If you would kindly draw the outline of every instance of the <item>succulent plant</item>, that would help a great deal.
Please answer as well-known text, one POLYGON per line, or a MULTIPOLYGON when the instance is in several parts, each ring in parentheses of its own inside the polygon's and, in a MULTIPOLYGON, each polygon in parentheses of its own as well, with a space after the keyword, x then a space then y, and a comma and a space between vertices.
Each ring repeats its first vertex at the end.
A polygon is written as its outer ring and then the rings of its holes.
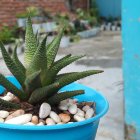
MULTIPOLYGON (((19 98, 21 102, 26 102, 33 105, 37 105, 42 103, 43 102, 48 102, 52 105, 56 105, 57 104, 61 101, 65 99, 70 98, 77 95, 84 94, 84 90, 67 91, 60 94, 59 90, 63 87, 73 82, 85 77, 95 74, 101 73, 103 71, 99 70, 92 70, 80 72, 75 72, 59 74, 59 71, 68 65, 77 60, 85 56, 81 55, 82 56, 71 56, 71 54, 67 55, 59 60, 55 61, 56 56, 58 51, 61 39, 65 28, 63 27, 58 34, 53 40, 50 44, 46 45, 47 38, 47 34, 46 37, 40 42, 42 43, 39 42, 38 35, 34 35, 33 31, 32 26, 31 18, 29 17, 28 16, 26 28, 25 42, 26 48, 25 47, 24 61, 25 65, 22 64, 18 58, 17 53, 17 47, 15 47, 14 52, 12 57, 10 57, 3 44, 1 43, 0 42, 0 47, 3 57, 4 60, 8 68, 13 75, 19 82, 21 86, 21 88, 19 89, 6 79, 4 75, 0 74, 0 85, 1 85, 6 88, 5 89, 13 94, 19 98)), ((5 101, 1 99, 0 100, 0 107, 3 108, 11 108, 16 109, 21 107, 20 104, 5 101)))

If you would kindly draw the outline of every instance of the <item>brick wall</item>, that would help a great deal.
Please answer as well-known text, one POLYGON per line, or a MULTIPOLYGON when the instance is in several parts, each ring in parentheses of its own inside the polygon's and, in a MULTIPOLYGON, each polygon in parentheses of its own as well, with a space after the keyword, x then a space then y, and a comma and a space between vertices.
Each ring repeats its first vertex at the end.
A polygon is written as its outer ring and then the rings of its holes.
MULTIPOLYGON (((52 12, 69 12, 69 10, 66 5, 66 0, 0 0, 0 28, 3 24, 14 25, 16 22, 16 14, 21 12, 25 11, 26 8, 30 6, 34 6, 39 7, 51 9, 52 12)), ((75 5, 78 9, 78 7, 85 8, 86 6, 86 0, 73 0, 75 1, 75 5)))

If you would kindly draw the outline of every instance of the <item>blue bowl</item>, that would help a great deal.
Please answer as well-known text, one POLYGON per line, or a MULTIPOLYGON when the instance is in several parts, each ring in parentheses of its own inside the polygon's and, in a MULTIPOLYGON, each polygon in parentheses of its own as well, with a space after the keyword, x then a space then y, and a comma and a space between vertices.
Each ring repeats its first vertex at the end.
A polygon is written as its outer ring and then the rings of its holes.
MULTIPOLYGON (((107 113, 109 106, 109 105, 106 99, 99 93, 93 89, 90 88, 80 84, 75 83, 71 83, 73 84, 68 85, 61 89, 61 91, 68 91, 73 90, 84 89, 86 94, 75 97, 80 101, 92 101, 96 102, 96 116, 87 120, 81 122, 77 122, 70 124, 66 124, 50 126, 30 126, 16 125, 12 125, 8 124, 0 123, 0 140, 4 139, 5 140, 52 140, 95 140, 95 138, 100 119, 102 117, 107 113)), ((10 81, 19 88, 20 88, 20 86, 18 82, 15 78, 11 76, 6 78, 10 81)), ((1 94, 4 90, 4 88, 0 87, 0 92, 1 94)))

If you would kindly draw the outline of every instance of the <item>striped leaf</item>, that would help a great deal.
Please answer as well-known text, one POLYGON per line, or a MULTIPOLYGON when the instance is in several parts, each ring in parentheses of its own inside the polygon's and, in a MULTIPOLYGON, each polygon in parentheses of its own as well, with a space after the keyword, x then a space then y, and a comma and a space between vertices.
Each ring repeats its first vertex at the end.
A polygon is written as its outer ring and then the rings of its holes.
POLYGON ((68 58, 71 57, 71 54, 69 54, 65 56, 53 63, 55 64, 52 65, 55 65, 68 58))
POLYGON ((3 87, 7 88, 5 89, 10 92, 21 99, 22 100, 26 99, 26 97, 25 93, 24 93, 13 85, 12 83, 5 78, 6 77, 1 74, 0 75, 0 83, 3 87))
POLYGON ((46 70, 47 68, 47 62, 46 49, 46 45, 47 35, 42 41, 38 48, 37 49, 33 57, 29 67, 27 70, 27 75, 29 75, 37 71, 42 70, 46 70))
POLYGON ((66 59, 62 59, 62 60, 56 63, 54 64, 56 65, 51 66, 53 67, 48 70, 49 76, 48 74, 46 84, 51 84, 56 78, 57 73, 63 68, 75 61, 83 57, 84 56, 74 56, 72 57, 67 57, 66 59))
POLYGON ((20 71, 25 74, 26 72, 26 70, 24 66, 20 61, 18 58, 17 53, 17 46, 14 48, 13 57, 12 56, 13 60, 18 68, 19 68, 20 71))
POLYGON ((57 53, 59 48, 62 36, 64 32, 64 29, 66 28, 62 28, 62 29, 57 36, 57 37, 54 38, 52 42, 48 45, 47 50, 47 55, 48 59, 47 60, 48 68, 50 68, 52 64, 53 64, 57 53))
POLYGON ((41 101, 47 99, 45 98, 50 97, 53 92, 59 85, 58 83, 54 83, 54 84, 44 87, 37 89, 33 92, 29 100, 29 103, 34 104, 35 104, 41 101))
POLYGON ((68 72, 70 73, 65 73, 59 74, 56 76, 56 80, 57 80, 68 75, 74 74, 75 73, 79 73, 77 72, 68 72))
POLYGON ((67 85, 71 83, 81 79, 88 76, 101 73, 104 71, 101 70, 90 70, 86 71, 74 73, 64 76, 57 80, 55 81, 59 83, 59 89, 62 88, 62 87, 67 85))
POLYGON ((23 84, 25 80, 25 74, 21 71, 20 70, 20 66, 19 68, 11 58, 10 56, 1 42, 0 43, 0 47, 2 54, 2 55, 7 66, 11 73, 14 75, 21 85, 23 85, 23 84))
POLYGON ((2 99, 0 99, 0 110, 4 110, 15 109, 20 109, 22 107, 18 104, 6 101, 2 99))
POLYGON ((32 59, 32 58, 34 55, 36 51, 37 47, 37 41, 35 36, 33 32, 32 24, 31 19, 32 18, 28 17, 26 27, 25 43, 26 48, 25 46, 25 56, 24 54, 25 63, 26 67, 28 67, 32 59))
POLYGON ((41 83, 40 76, 41 71, 38 71, 28 76, 25 81, 25 89, 27 92, 25 93, 28 93, 29 97, 31 93, 36 89, 37 89, 41 87, 41 83))
POLYGON ((74 91, 68 91, 57 94, 51 97, 47 100, 45 101, 48 103, 52 105, 54 105, 58 104, 63 100, 73 97, 79 95, 84 94, 84 90, 76 90, 74 91))

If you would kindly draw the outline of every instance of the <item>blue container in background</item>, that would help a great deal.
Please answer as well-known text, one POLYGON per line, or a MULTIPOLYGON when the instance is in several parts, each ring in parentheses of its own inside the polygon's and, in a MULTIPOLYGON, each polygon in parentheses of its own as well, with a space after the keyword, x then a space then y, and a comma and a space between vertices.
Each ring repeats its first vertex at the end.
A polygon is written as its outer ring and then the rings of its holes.
MULTIPOLYGON (((95 138, 100 119, 102 117, 107 113, 108 109, 109 106, 107 101, 101 94, 94 90, 83 85, 75 83, 71 83, 73 84, 68 85, 61 89, 61 91, 66 91, 82 89, 85 90, 85 93, 86 94, 75 97, 80 101, 92 101, 96 102, 96 116, 87 120, 81 122, 77 122, 70 124, 66 124, 50 126, 30 126, 16 125, 12 125, 8 124, 0 123, 0 139, 9 140, 9 139, 12 140, 95 140, 95 138)), ((19 88, 20 88, 20 86, 17 80, 13 77, 7 77, 11 82, 19 88)), ((1 86, 0 91, 1 94, 4 90, 1 86)))
POLYGON ((121 6, 122 0, 96 0, 97 6, 99 8, 100 16, 105 17, 109 17, 118 18, 119 17, 120 19, 121 15, 121 6))

